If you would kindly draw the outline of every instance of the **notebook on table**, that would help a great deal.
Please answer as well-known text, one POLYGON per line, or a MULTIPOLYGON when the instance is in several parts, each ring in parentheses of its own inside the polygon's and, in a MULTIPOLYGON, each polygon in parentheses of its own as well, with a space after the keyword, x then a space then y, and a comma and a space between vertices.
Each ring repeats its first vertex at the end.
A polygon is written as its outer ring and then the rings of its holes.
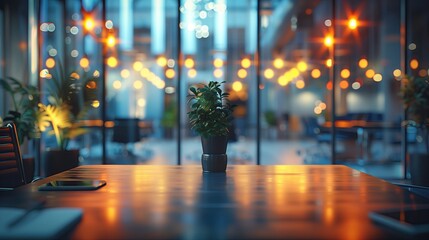
POLYGON ((59 238, 74 228, 82 217, 82 209, 74 208, 47 208, 31 212, 21 220, 12 226, 10 224, 27 212, 25 209, 0 207, 0 239, 55 239, 59 238))

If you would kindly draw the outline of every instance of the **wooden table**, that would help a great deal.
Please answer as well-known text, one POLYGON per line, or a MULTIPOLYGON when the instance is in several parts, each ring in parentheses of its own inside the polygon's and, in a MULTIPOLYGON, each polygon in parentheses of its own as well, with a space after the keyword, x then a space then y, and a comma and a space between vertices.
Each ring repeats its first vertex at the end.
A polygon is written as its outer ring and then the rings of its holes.
POLYGON ((105 165, 79 166, 78 167, 17 189, 12 193, 0 193, 1 205, 23 206, 36 199, 46 199, 48 207, 75 207, 82 208, 84 212, 82 220, 70 235, 72 239, 184 238, 195 239, 253 238, 266 239, 276 238, 289 239, 373 239, 397 237, 396 233, 376 225, 368 217, 369 211, 396 208, 415 207, 429 204, 427 200, 384 181, 344 166, 336 165, 313 166, 309 165, 285 166, 253 166, 242 165, 228 166, 227 173, 202 173, 200 166, 105 165), (84 179, 105 179, 108 185, 96 191, 44 192, 38 191, 37 186, 50 180, 63 178, 84 179))

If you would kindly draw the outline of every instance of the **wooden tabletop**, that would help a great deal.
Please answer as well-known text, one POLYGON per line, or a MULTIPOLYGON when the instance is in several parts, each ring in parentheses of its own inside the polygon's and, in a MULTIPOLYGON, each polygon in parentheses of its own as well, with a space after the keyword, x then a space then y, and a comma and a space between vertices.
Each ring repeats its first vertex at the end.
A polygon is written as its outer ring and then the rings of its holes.
POLYGON ((83 209, 83 217, 81 221, 70 235, 72 239, 186 238, 193 239, 257 238, 262 239, 278 238, 287 239, 374 239, 395 237, 397 234, 377 225, 368 218, 369 211, 396 208, 415 207, 428 204, 427 200, 384 181, 344 166, 336 165, 313 166, 309 165, 283 166, 254 166, 240 165, 228 166, 227 173, 202 173, 201 166, 107 165, 94 165, 78 167, 17 189, 12 193, 0 193, 1 203, 18 206, 27 204, 31 201, 45 199, 48 207, 77 207, 83 209), (42 192, 38 190, 38 186, 50 180, 63 178, 84 179, 103 179, 107 181, 107 185, 97 191, 42 192))

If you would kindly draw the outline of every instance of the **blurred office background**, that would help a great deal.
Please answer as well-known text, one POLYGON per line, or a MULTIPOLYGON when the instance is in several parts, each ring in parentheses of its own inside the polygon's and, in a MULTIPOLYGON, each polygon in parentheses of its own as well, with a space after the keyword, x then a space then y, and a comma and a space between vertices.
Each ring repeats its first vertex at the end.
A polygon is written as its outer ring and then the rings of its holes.
MULTIPOLYGON (((186 114, 188 87, 213 80, 226 82, 225 87, 236 107, 234 114, 234 130, 228 148, 229 164, 345 164, 379 177, 394 179, 404 178, 404 145, 411 152, 419 137, 410 130, 406 138, 403 133, 404 110, 399 91, 403 74, 427 77, 429 69, 428 56, 429 38, 429 2, 422 0, 247 0, 238 1, 218 0, 43 0, 37 1, 5 0, 0 3, 0 77, 11 76, 44 90, 49 77, 46 73, 62 69, 66 74, 76 73, 80 77, 96 77, 97 96, 92 100, 92 108, 82 123, 89 131, 71 142, 71 147, 80 148, 80 164, 200 164, 201 150, 199 137, 189 128, 186 114), (371 126, 346 125, 351 121, 372 122, 371 126), (331 128, 332 119, 342 121, 345 125, 331 128)), ((1 89, 0 115, 4 115, 11 102, 1 89)), ((39 148, 49 147, 53 138, 43 134, 39 148)))

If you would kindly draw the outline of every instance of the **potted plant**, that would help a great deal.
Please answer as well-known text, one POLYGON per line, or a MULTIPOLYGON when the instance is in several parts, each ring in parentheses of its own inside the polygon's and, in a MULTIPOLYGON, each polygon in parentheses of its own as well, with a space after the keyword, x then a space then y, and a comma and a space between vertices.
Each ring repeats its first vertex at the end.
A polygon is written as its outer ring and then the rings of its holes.
MULTIPOLYGON (((37 126, 37 117, 38 115, 37 106, 39 99, 39 90, 35 87, 24 83, 12 77, 8 77, 4 79, 0 79, 0 85, 10 97, 12 105, 4 119, 5 122, 13 122, 16 126, 19 144, 24 145, 25 140, 29 140, 40 137, 40 132, 37 126)), ((35 163, 33 154, 23 154, 23 160, 26 178, 26 182, 30 182, 34 176, 35 163)))
POLYGON ((428 130, 429 122, 429 81, 428 77, 422 77, 406 76, 402 79, 401 90, 401 96, 405 105, 405 109, 409 115, 409 120, 407 120, 405 126, 407 127, 411 126, 416 128, 418 131, 417 143, 421 143, 417 147, 416 151, 410 156, 410 172, 412 184, 419 185, 429 186, 429 128, 428 130))
POLYGON ((169 139, 173 138, 174 136, 175 131, 174 130, 176 126, 177 122, 177 110, 176 106, 175 101, 171 101, 166 104, 162 119, 160 123, 163 128, 164 132, 164 136, 169 139))
POLYGON ((201 136, 203 152, 202 157, 202 167, 204 172, 223 172, 226 170, 227 162, 227 157, 226 153, 229 131, 231 126, 233 106, 229 103, 228 99, 229 93, 224 93, 221 87, 222 82, 211 81, 207 84, 204 84, 199 88, 190 87, 190 93, 189 97, 190 109, 188 115, 191 127, 195 132, 201 136))
POLYGON ((268 134, 269 138, 274 139, 278 138, 277 137, 277 125, 278 123, 276 113, 272 110, 268 110, 264 112, 264 118, 266 123, 268 127, 268 134))
POLYGON ((98 78, 94 77, 85 78, 74 72, 67 76, 60 69, 57 73, 58 78, 46 70, 43 75, 47 82, 48 93, 46 97, 48 104, 38 103, 39 113, 38 126, 42 132, 47 131, 49 135, 55 135, 56 147, 47 149, 44 153, 45 175, 49 176, 78 166, 79 164, 79 149, 69 149, 68 145, 71 140, 87 132, 87 130, 81 127, 79 121, 84 119, 91 107, 91 103, 96 99, 97 82, 98 78))

